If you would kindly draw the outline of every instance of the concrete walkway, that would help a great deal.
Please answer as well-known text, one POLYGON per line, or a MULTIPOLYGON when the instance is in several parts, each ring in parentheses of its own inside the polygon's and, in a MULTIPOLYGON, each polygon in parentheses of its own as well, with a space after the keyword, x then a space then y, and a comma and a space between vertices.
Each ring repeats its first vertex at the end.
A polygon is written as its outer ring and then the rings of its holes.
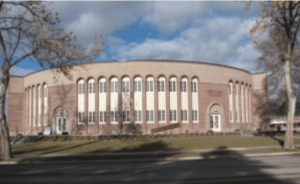
MULTIPOLYGON (((83 154, 65 153, 61 153, 41 154, 16 154, 13 156, 28 157, 58 157, 77 156, 115 156, 144 155, 161 155, 185 153, 196 153, 215 152, 234 151, 244 151, 249 150, 266 149, 279 148, 283 148, 280 146, 261 146, 257 147, 247 147, 227 148, 207 149, 198 149, 188 150, 168 151, 156 151, 136 152, 125 152, 105 153, 91 153, 83 154)), ((295 148, 300 147, 300 145, 294 145, 295 148)))

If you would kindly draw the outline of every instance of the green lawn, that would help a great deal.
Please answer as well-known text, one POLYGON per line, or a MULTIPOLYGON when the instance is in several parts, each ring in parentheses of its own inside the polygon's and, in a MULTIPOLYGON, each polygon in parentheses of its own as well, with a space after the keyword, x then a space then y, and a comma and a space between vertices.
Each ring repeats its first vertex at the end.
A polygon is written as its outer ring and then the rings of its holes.
MULTIPOLYGON (((13 154, 36 154, 59 153, 95 153, 118 152, 152 151, 169 150, 180 150, 203 149, 225 147, 242 147, 265 146, 274 146, 282 144, 284 139, 283 138, 275 139, 268 137, 249 137, 227 136, 212 136, 208 137, 180 137, 172 138, 150 139, 122 139, 102 140, 98 141, 86 140, 62 141, 40 141, 27 143, 19 145, 13 145, 12 150, 13 154)), ((294 139, 294 144, 300 144, 300 139, 294 139)))

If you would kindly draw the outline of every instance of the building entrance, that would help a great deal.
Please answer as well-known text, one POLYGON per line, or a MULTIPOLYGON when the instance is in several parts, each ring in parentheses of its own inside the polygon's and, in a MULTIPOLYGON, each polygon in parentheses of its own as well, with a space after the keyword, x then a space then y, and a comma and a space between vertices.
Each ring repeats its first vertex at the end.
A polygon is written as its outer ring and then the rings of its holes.
POLYGON ((56 128, 57 128, 56 130, 57 134, 61 134, 66 131, 66 122, 67 118, 64 116, 58 116, 56 119, 56 128))
POLYGON ((220 130, 220 115, 218 114, 211 114, 210 117, 210 129, 215 132, 220 132, 221 128, 220 130))

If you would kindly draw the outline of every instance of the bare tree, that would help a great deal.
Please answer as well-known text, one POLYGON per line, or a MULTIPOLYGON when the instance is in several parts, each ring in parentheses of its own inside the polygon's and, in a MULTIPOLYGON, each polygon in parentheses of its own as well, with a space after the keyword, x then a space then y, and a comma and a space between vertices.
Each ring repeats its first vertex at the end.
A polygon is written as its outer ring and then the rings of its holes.
POLYGON ((23 1, 19 2, 9 1, 0 1, 0 31, 1 69, 2 75, 0 79, 0 114, 2 145, 2 151, 4 160, 10 159, 12 157, 10 144, 8 127, 6 121, 6 117, 4 109, 4 103, 5 95, 9 82, 10 76, 9 72, 11 68, 26 59, 30 59, 37 62, 42 67, 53 68, 57 68, 57 71, 61 71, 65 76, 70 77, 70 71, 72 68, 72 64, 82 62, 92 62, 92 60, 95 56, 99 56, 102 52, 103 47, 103 35, 99 35, 93 43, 80 46, 76 44, 76 37, 71 33, 66 33, 63 29, 59 28, 58 22, 59 24, 58 14, 52 15, 51 10, 47 9, 49 3, 34 1, 23 1))
MULTIPOLYGON (((278 75, 278 81, 282 87, 281 93, 286 93, 287 101, 288 105, 287 114, 287 127, 285 140, 284 147, 290 149, 294 148, 293 139, 293 121, 295 112, 296 96, 294 91, 292 87, 293 79, 293 70, 290 70, 295 66, 299 66, 299 62, 293 60, 293 56, 297 54, 298 32, 300 24, 300 18, 299 14, 300 4, 298 1, 261 1, 260 4, 262 11, 260 15, 256 19, 256 23, 250 29, 250 35, 253 35, 254 37, 253 43, 259 47, 262 46, 262 39, 266 32, 268 31, 270 40, 277 45, 273 47, 265 47, 275 49, 270 52, 270 56, 276 58, 273 62, 269 61, 270 67, 265 68, 270 71, 274 75, 278 75)), ((249 3, 246 3, 246 8, 249 7, 249 3)))

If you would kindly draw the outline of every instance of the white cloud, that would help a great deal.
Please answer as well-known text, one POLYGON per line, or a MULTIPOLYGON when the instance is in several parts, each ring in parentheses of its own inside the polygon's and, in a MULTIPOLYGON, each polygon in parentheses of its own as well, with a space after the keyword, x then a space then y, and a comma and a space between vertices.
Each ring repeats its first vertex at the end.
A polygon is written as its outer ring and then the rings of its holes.
POLYGON ((30 73, 36 71, 31 69, 26 69, 20 68, 16 66, 13 66, 10 70, 10 72, 9 72, 11 75, 24 76, 30 73))
POLYGON ((115 51, 118 55, 113 59, 131 59, 135 58, 140 59, 168 59, 189 60, 210 62, 228 65, 246 69, 247 70, 254 72, 255 70, 254 62, 259 55, 259 54, 247 40, 247 44, 243 44, 243 39, 249 39, 248 34, 249 27, 251 23, 251 19, 227 18, 216 17, 214 20, 202 20, 200 24, 196 23, 193 27, 182 32, 180 36, 168 41, 166 41, 155 39, 147 39, 141 44, 133 43, 125 44, 117 48, 115 51))

